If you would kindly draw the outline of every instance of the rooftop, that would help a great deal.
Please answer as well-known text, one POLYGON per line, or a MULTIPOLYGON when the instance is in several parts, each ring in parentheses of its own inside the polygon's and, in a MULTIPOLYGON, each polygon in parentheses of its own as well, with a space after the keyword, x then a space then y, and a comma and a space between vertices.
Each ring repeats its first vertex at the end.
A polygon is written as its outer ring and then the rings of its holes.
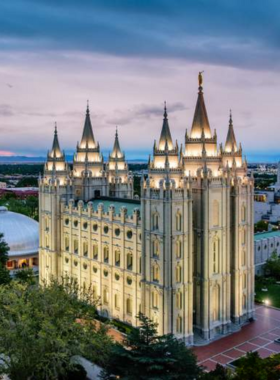
POLYGON ((107 212, 109 211, 109 208, 112 204, 115 208, 115 213, 118 214, 121 212, 121 208, 124 207, 127 209, 127 213, 128 215, 132 215, 135 208, 139 208, 139 212, 141 209, 140 202, 135 200, 136 201, 130 200, 118 200, 115 198, 109 199, 105 199, 99 198, 101 199, 95 199, 91 201, 95 210, 97 210, 99 204, 102 203, 104 207, 104 211, 107 212))
POLYGON ((254 241, 257 241, 262 239, 266 239, 274 237, 280 237, 280 230, 278 230, 276 231, 264 232, 260 233, 256 233, 254 236, 254 241))

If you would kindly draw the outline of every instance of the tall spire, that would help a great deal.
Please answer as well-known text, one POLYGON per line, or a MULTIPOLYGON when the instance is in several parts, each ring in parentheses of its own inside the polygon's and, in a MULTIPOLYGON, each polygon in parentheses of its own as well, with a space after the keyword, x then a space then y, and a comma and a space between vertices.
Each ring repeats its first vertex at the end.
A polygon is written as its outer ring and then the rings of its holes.
POLYGON ((201 138, 202 132, 203 128, 204 130, 205 136, 206 138, 210 138, 212 137, 206 108, 204 100, 203 89, 202 85, 203 83, 202 72, 200 72, 198 77, 199 87, 198 97, 195 110, 192 127, 190 137, 193 138, 201 138))
POLYGON ((118 130, 116 126, 115 139, 113 149, 111 155, 110 153, 110 157, 115 158, 123 158, 124 155, 123 154, 121 151, 119 141, 118 134, 118 130))
POLYGON ((230 112, 229 125, 228 132, 225 147, 225 151, 228 152, 235 152, 237 151, 237 147, 236 140, 233 127, 232 114, 231 109, 230 112))
POLYGON ((60 158, 64 155, 63 154, 60 148, 58 137, 57 129, 57 125, 55 122, 54 136, 53 140, 52 149, 49 155, 52 158, 60 158))
POLYGON ((166 102, 164 102, 164 112, 163 116, 164 116, 163 120, 163 124, 160 137, 159 144, 159 150, 164 150, 167 142, 168 150, 172 150, 173 148, 173 144, 168 121, 168 116, 167 111, 166 102))
POLYGON ((83 133, 80 145, 80 148, 87 148, 94 149, 96 146, 96 144, 93 133, 92 128, 90 116, 89 106, 89 102, 87 100, 87 105, 86 116, 84 126, 83 133))

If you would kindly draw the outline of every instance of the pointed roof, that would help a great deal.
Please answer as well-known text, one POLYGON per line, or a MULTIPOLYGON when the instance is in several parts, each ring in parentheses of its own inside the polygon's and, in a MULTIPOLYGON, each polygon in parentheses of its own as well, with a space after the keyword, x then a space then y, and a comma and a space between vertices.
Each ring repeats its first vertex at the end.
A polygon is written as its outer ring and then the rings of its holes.
POLYGON ((111 158, 123 158, 124 154, 121 151, 119 141, 118 134, 118 130, 116 127, 115 139, 113 149, 111 154, 110 155, 111 158))
POLYGON ((194 115, 192 127, 190 137, 193 138, 201 138, 202 132, 203 128, 204 129, 205 137, 207 138, 211 138, 212 136, 206 108, 204 100, 203 90, 202 83, 202 73, 200 73, 199 78, 199 89, 197 101, 194 115))
POLYGON ((232 114, 230 110, 230 115, 228 132, 226 140, 225 149, 226 152, 235 152, 237 151, 237 147, 235 135, 233 127, 232 116, 232 114))
POLYGON ((87 104, 87 107, 85 120, 83 132, 82 139, 81 138, 80 148, 87 148, 94 149, 96 146, 96 144, 93 133, 92 128, 89 109, 89 104, 87 104))
POLYGON ((170 130, 168 121, 168 117, 166 105, 166 101, 164 107, 164 115, 163 124, 160 137, 159 144, 159 150, 165 150, 167 144, 168 150, 172 150, 173 148, 173 144, 170 130))
POLYGON ((49 155, 52 158, 60 158, 64 155, 63 154, 60 148, 58 137, 57 128, 57 124, 55 123, 54 137, 52 147, 52 149, 49 155))

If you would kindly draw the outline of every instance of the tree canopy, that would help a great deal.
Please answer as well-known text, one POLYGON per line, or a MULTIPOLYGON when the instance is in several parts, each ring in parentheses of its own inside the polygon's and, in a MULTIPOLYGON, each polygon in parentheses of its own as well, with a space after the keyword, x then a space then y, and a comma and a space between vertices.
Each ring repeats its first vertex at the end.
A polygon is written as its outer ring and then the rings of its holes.
POLYGON ((3 233, 0 233, 0 285, 2 284, 6 284, 10 282, 10 278, 9 271, 6 266, 6 265, 8 261, 8 257, 9 247, 7 243, 5 242, 3 233))

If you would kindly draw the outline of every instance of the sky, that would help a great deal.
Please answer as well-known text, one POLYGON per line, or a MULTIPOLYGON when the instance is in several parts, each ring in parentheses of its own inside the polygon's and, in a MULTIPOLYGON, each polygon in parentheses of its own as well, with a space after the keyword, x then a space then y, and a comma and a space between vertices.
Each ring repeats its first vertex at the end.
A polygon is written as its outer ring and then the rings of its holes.
POLYGON ((121 146, 129 159, 146 159, 152 148, 154 140, 159 138, 162 123, 163 105, 166 100, 172 137, 183 144, 186 127, 190 131, 197 97, 197 72, 204 70, 204 93, 211 129, 216 129, 219 142, 225 142, 230 108, 232 112, 236 137, 250 161, 275 161, 280 159, 280 120, 279 116, 280 90, 280 1, 275 0, 48 0, 0 0, 0 155, 14 155, 45 156, 52 143, 54 123, 57 122, 60 144, 68 155, 74 152, 77 142, 81 137, 87 101, 89 102, 94 135, 106 157, 112 146, 117 125, 121 146))

